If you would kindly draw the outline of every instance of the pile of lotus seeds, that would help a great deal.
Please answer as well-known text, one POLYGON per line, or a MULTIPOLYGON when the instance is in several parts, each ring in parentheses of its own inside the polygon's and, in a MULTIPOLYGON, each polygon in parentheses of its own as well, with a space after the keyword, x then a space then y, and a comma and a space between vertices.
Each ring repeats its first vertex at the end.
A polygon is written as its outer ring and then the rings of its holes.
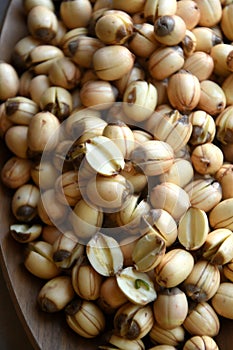
POLYGON ((22 257, 25 252, 25 271, 45 281, 36 301, 42 312, 53 313, 63 312, 67 323, 73 331, 85 338, 94 338, 106 334, 106 341, 98 349, 168 350, 219 349, 215 337, 219 332, 222 318, 233 319, 233 55, 233 0, 228 0, 43 0, 23 0, 28 33, 17 42, 13 49, 11 63, 0 61, 0 136, 11 153, 1 170, 1 180, 12 192, 11 209, 15 220, 8 232, 22 247, 22 257))

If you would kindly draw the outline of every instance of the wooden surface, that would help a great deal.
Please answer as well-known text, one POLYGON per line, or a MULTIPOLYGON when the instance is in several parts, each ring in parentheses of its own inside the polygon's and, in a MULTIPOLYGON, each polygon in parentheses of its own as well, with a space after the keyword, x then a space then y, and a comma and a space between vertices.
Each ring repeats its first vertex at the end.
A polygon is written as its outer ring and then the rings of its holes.
MULTIPOLYGON (((50 315, 39 311, 36 303, 36 299, 38 291, 44 282, 31 275, 23 266, 23 255, 22 246, 16 242, 9 236, 8 231, 10 220, 10 192, 0 185, 0 232, 1 264, 7 287, 0 292, 0 299, 9 293, 19 319, 34 349, 49 350, 93 350, 98 348, 98 344, 96 340, 85 340, 77 336, 66 324, 64 316, 62 312, 56 316, 55 314, 50 315)), ((3 28, 0 45, 0 58, 9 59, 11 49, 20 36, 22 36, 23 31, 19 30, 23 16, 21 0, 13 0, 11 5, 6 24, 3 28)), ((9 328, 4 330, 0 328, 0 337, 3 336, 7 339, 1 339, 0 346, 1 350, 10 350, 15 348, 19 348, 25 350, 29 350, 31 347, 23 334, 21 339, 14 339, 20 334, 14 331, 18 321, 13 308, 9 308, 9 313, 6 317, 2 315, 2 323, 0 325, 4 325, 4 320, 9 321, 9 328), (9 344, 2 346, 1 344, 9 344)), ((221 331, 218 337, 218 342, 221 350, 232 350, 233 338, 233 321, 226 321, 221 326, 221 331)), ((2 145, 0 145, 0 170, 6 153, 2 145)), ((0 301, 6 306, 4 300, 0 301)))

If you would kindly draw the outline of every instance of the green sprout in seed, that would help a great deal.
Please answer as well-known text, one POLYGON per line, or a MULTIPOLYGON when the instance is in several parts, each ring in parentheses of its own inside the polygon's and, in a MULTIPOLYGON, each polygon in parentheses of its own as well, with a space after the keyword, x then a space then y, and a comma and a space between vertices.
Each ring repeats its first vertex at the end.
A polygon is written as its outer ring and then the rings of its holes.
POLYGON ((146 290, 149 290, 149 284, 145 281, 141 279, 136 279, 135 282, 135 287, 136 289, 143 288, 146 290))

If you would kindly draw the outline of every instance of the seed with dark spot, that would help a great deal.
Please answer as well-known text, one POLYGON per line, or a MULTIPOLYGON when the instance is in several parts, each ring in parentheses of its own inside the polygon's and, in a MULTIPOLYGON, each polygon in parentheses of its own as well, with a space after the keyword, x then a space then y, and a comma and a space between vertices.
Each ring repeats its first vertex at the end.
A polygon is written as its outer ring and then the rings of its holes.
POLYGON ((159 18, 158 18, 154 25, 154 30, 156 35, 159 36, 165 36, 169 34, 173 31, 175 24, 175 23, 174 19, 170 16, 163 16, 159 18))

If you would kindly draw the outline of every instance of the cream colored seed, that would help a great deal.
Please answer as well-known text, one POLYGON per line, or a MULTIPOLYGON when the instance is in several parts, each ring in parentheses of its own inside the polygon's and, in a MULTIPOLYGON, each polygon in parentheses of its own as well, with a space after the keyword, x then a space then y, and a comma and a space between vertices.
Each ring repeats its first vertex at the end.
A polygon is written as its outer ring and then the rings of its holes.
POLYGON ((205 243, 203 247, 203 254, 202 254, 204 258, 209 260, 211 263, 219 265, 223 265, 229 262, 233 259, 233 234, 231 230, 229 229, 223 228, 221 229, 216 229, 209 233, 205 243))
POLYGON ((37 299, 39 305, 42 311, 48 312, 50 313, 57 312, 65 308, 66 305, 74 298, 75 294, 72 284, 70 276, 58 276, 51 279, 40 289, 37 299))
POLYGON ((47 75, 43 74, 38 74, 40 75, 37 75, 30 80, 29 87, 29 92, 31 99, 39 105, 42 94, 51 86, 50 81, 47 75))
POLYGON ((158 345, 148 349, 149 350, 175 350, 177 349, 173 346, 167 345, 162 344, 164 345, 158 345))
POLYGON ((224 158, 223 153, 220 148, 212 143, 204 143, 206 144, 196 146, 191 155, 191 160, 195 170, 201 174, 204 175, 208 174, 211 175, 215 174, 221 167, 223 163, 224 158))
POLYGON ((161 209, 165 210, 178 222, 182 216, 183 216, 190 206, 190 202, 189 197, 185 190, 179 186, 173 183, 169 182, 165 182, 160 184, 153 187, 150 193, 150 200, 153 208, 157 209, 161 209))
POLYGON ((232 46, 229 44, 223 43, 219 43, 219 44, 212 47, 210 53, 210 54, 214 61, 214 73, 220 75, 224 78, 225 78, 229 75, 231 70, 232 70, 228 64, 232 65, 232 57, 233 53, 232 46))
POLYGON ((172 329, 181 325, 182 325, 188 313, 188 300, 186 294, 182 290, 177 287, 166 289, 158 292, 158 297, 153 303, 153 310, 155 319, 158 324, 165 329, 172 329))
POLYGON ((173 108, 177 109, 182 112, 185 113, 192 111, 198 104, 200 100, 201 92, 201 86, 198 78, 193 74, 182 69, 178 72, 173 74, 169 80, 167 89, 168 97, 169 101, 173 108))
POLYGON ((131 163, 130 161, 125 163, 124 169, 121 170, 120 174, 124 176, 128 182, 129 182, 133 189, 133 193, 140 193, 146 187, 147 183, 147 179, 146 175, 137 168, 137 166, 134 166, 132 162, 131 163))
POLYGON ((5 133, 5 141, 7 146, 11 152, 15 155, 20 158, 27 159, 28 157, 28 126, 24 125, 13 125, 8 127, 5 133))
POLYGON ((229 4, 229 5, 224 7, 222 13, 221 24, 221 28, 224 34, 229 40, 233 40, 233 37, 232 32, 233 28, 231 19, 233 14, 233 4, 229 4))
POLYGON ((183 283, 184 290, 189 297, 193 300, 197 302, 201 302, 206 301, 211 299, 216 292, 220 283, 220 274, 219 270, 217 266, 207 261, 207 260, 200 259, 195 263, 191 272, 188 276, 183 283))
POLYGON ((183 350, 191 350, 195 349, 194 347, 202 349, 215 350, 219 350, 219 348, 217 344, 213 338, 212 337, 203 335, 204 336, 194 336, 187 340, 184 345, 183 350))
POLYGON ((144 121, 150 117, 157 105, 157 91, 156 87, 152 84, 145 81, 133 81, 127 86, 123 96, 123 109, 126 115, 132 120, 136 122, 140 122, 144 121))
POLYGON ((134 23, 134 33, 130 38, 129 43, 129 47, 132 52, 136 55, 140 57, 144 57, 145 58, 150 56, 158 46, 158 43, 155 38, 154 33, 154 27, 152 24, 145 22, 147 23, 138 24, 134 23))
POLYGON ((114 328, 117 334, 130 340, 139 339, 143 338, 149 332, 153 325, 153 313, 150 305, 143 306, 139 305, 136 305, 132 303, 127 303, 120 307, 117 311, 114 317, 114 328))
POLYGON ((124 158, 125 159, 129 159, 129 157, 131 153, 135 146, 134 142, 135 142, 133 131, 124 123, 119 121, 119 122, 107 124, 103 131, 103 136, 107 137, 111 140, 114 141, 121 151, 124 158))
POLYGON ((21 125, 27 125, 29 124, 31 119, 35 114, 39 112, 39 106, 35 102, 28 98, 19 96, 15 96, 17 97, 8 98, 5 103, 6 113, 6 114, 10 121, 11 121, 16 124, 21 125))
POLYGON ((183 115, 177 110, 167 110, 163 111, 156 110, 148 120, 145 125, 145 129, 153 133, 154 138, 157 140, 163 141, 169 144, 173 148, 174 152, 178 152, 182 148, 187 145, 192 132, 192 125, 187 115, 183 115))
POLYGON ((62 3, 61 5, 60 12, 61 18, 64 24, 70 29, 75 28, 86 27, 88 24, 91 17, 92 9, 90 1, 86 0, 82 0, 80 1, 70 2, 70 1, 62 3))
MULTIPOLYGON (((131 340, 124 338, 126 337, 121 337, 114 334, 110 336, 109 343, 118 349, 122 349, 123 348, 126 350, 145 350, 145 347, 143 342, 141 339, 135 340, 131 340)), ((106 347, 102 346, 103 347, 98 347, 101 349, 106 349, 106 347)))
POLYGON ((122 153, 113 141, 107 137, 103 136, 96 137, 91 139, 85 143, 86 151, 86 159, 90 166, 96 171, 100 174, 102 174, 106 176, 110 176, 115 174, 124 168, 124 158, 122 153))
POLYGON ((30 83, 33 77, 33 73, 29 71, 24 71, 20 77, 19 95, 22 96, 28 97, 30 96, 29 89, 30 83))
POLYGON ((231 73, 226 77, 221 86, 224 92, 226 99, 226 105, 232 105, 233 103, 233 98, 231 93, 233 84, 233 74, 231 73))
POLYGON ((58 135, 58 129, 60 124, 58 118, 53 114, 47 111, 38 112, 38 113, 34 115, 29 124, 28 129, 28 145, 31 151, 41 153, 46 149, 50 151, 56 147, 59 140, 58 135))
POLYGON ((196 179, 192 181, 187 185, 186 185, 184 189, 188 193, 191 205, 196 208, 206 211, 204 212, 208 212, 213 208, 221 201, 222 197, 222 190, 219 182, 217 181, 212 177, 204 177, 200 179, 196 179))
POLYGON ((70 48, 70 43, 72 47, 72 45, 79 37, 80 36, 85 36, 89 33, 88 32, 87 28, 83 27, 79 27, 81 28, 75 28, 68 31, 64 34, 60 44, 63 52, 64 52, 65 56, 69 56, 71 55, 70 48))
POLYGON ((1 173, 1 179, 5 186, 9 187, 10 188, 17 188, 24 184, 28 182, 30 178, 30 174, 32 166, 32 162, 30 160, 17 157, 14 156, 9 158, 2 168, 1 173))
POLYGON ((178 239, 181 244, 188 250, 194 250, 198 249, 205 243, 209 230, 208 216, 203 210, 196 208, 190 207, 184 215, 179 222, 178 229, 178 239))
POLYGON ((58 171, 50 161, 46 160, 46 161, 37 162, 32 166, 31 173, 31 177, 34 182, 39 188, 44 190, 52 188, 58 176, 58 171))
POLYGON ((194 34, 190 30, 186 29, 185 36, 183 40, 182 41, 182 48, 184 52, 184 54, 187 58, 193 55, 196 49, 196 38, 194 34))
POLYGON ((0 65, 0 99, 3 100, 16 96, 18 92, 20 83, 19 81, 19 77, 14 67, 10 64, 5 62, 1 62, 0 65))
POLYGON ((27 17, 27 26, 29 30, 29 31, 33 37, 45 43, 50 43, 55 37, 57 33, 58 27, 58 20, 54 12, 47 7, 42 5, 37 4, 39 5, 34 7, 28 12, 27 17))
POLYGON ((192 112, 190 116, 190 120, 191 122, 193 127, 191 136, 189 140, 189 143, 194 146, 208 142, 212 142, 215 136, 216 132, 216 127, 214 118, 209 114, 201 110, 197 110, 197 111, 192 112))
POLYGON ((202 26, 208 27, 212 27, 217 24, 220 20, 221 19, 222 11, 221 4, 219 0, 204 0, 206 1, 199 0, 195 0, 196 3, 200 10, 200 16, 199 25, 202 26))
POLYGON ((233 117, 232 119, 233 111, 233 106, 229 106, 223 110, 218 116, 216 119, 216 130, 217 128, 216 138, 223 144, 225 144, 232 143, 233 123, 233 117))
POLYGON ((113 314, 116 310, 118 308, 124 304, 128 301, 128 299, 125 295, 120 289, 117 284, 116 278, 115 276, 111 276, 106 279, 103 280, 100 287, 100 294, 98 300, 98 305, 108 314, 113 314))
POLYGON ((158 284, 163 287, 170 288, 174 287, 178 285, 184 281, 188 276, 192 270, 194 265, 194 259, 192 255, 187 251, 180 249, 173 249, 166 253, 163 257, 159 265, 155 269, 155 278, 158 284))
POLYGON ((56 195, 57 198, 61 203, 71 205, 69 206, 74 206, 81 198, 81 193, 78 180, 78 174, 75 170, 72 170, 65 172, 62 174, 56 179, 54 187, 55 187, 56 195))
POLYGON ((192 180, 194 175, 194 171, 191 162, 187 160, 180 158, 176 158, 178 159, 175 159, 173 164, 168 171, 163 174, 160 175, 160 181, 163 182, 171 182, 183 188, 184 187, 192 180))
POLYGON ((121 210, 126 205, 128 198, 132 192, 130 185, 126 179, 122 175, 118 174, 111 176, 106 176, 98 175, 93 177, 88 181, 86 190, 87 200, 90 204, 106 212, 112 212, 121 210))
POLYGON ((208 53, 212 52, 211 51, 212 47, 218 44, 222 43, 222 39, 212 28, 204 27, 196 26, 198 27, 193 28, 192 33, 195 35, 196 39, 196 51, 200 51, 208 53))
POLYGON ((200 82, 200 87, 201 91, 200 93, 199 100, 196 107, 201 110, 203 110, 213 116, 215 116, 223 111, 226 105, 226 98, 223 89, 215 82, 211 80, 204 80, 200 82))
POLYGON ((100 118, 100 112, 95 110, 89 110, 84 109, 84 110, 81 109, 73 112, 66 121, 65 129, 68 135, 73 139, 78 140, 78 144, 80 144, 95 136, 102 135, 103 128, 108 124, 104 120, 100 118), (82 132, 81 134, 80 129, 82 132))
POLYGON ((161 209, 152 209, 146 214, 142 215, 141 221, 140 232, 143 234, 151 230, 153 230, 164 240, 167 247, 172 245, 175 241, 177 237, 177 225, 175 221, 171 215, 165 210, 161 209))
POLYGON ((195 27, 196 27, 199 21, 200 17, 200 10, 198 6, 195 1, 184 1, 180 2, 177 2, 177 7, 176 14, 182 18, 185 22, 186 26, 187 29, 191 30, 195 27))
POLYGON ((139 195, 129 195, 125 204, 123 208, 122 209, 115 213, 115 219, 119 227, 125 228, 127 232, 131 234, 137 234, 139 230, 141 218, 148 213, 150 209, 150 205, 149 204, 146 200, 143 200, 139 201, 139 195))
POLYGON ((58 225, 65 221, 66 216, 68 213, 68 207, 64 205, 57 201, 56 200, 55 192, 53 189, 49 189, 44 192, 43 193, 40 197, 37 206, 38 216, 43 223, 49 225, 58 225))
POLYGON ((90 80, 85 82, 82 86, 80 90, 80 99, 83 106, 99 109, 99 110, 104 109, 111 106, 115 101, 118 94, 118 93, 115 87, 108 82, 107 81, 97 80, 90 80))
POLYGON ((153 78, 160 80, 167 78, 177 71, 177 70, 181 69, 184 63, 184 55, 183 51, 180 46, 176 46, 168 47, 164 46, 166 47, 160 47, 153 51, 149 58, 148 67, 150 73, 153 78))
MULTIPOLYGON (((15 67, 24 70, 28 68, 30 64, 29 64, 28 60, 30 53, 31 52, 33 48, 40 45, 40 41, 34 38, 30 35, 28 35, 19 40, 16 44, 13 50, 12 55, 12 60, 15 67)), ((11 97, 13 96, 9 96, 7 97, 11 97)))
POLYGON ((17 189, 14 193, 11 203, 11 208, 15 218, 21 222, 27 223, 32 221, 37 215, 37 209, 38 203, 40 196, 40 192, 38 187, 32 184, 28 183, 27 183, 17 188, 17 189))
POLYGON ((198 303, 193 306, 190 310, 188 315, 185 320, 183 324, 184 328, 192 335, 199 335, 201 336, 206 335, 212 337, 216 336, 219 332, 220 326, 220 321, 218 316, 213 307, 207 302, 201 302, 203 303, 198 303))
POLYGON ((23 4, 24 10, 25 10, 27 14, 31 9, 39 4, 44 6, 51 10, 52 11, 54 11, 54 5, 52 0, 25 0, 23 4))
POLYGON ((155 231, 151 231, 138 240, 134 248, 133 249, 132 256, 135 266, 138 271, 146 272, 151 270, 157 266, 160 262, 162 258, 165 253, 166 247, 165 242, 155 231))
POLYGON ((209 220, 210 226, 214 229, 222 228, 226 228, 232 230, 233 228, 233 198, 231 198, 223 200, 219 203, 210 211, 209 216, 209 220))
POLYGON ((137 270, 131 266, 124 268, 116 274, 117 283, 120 289, 132 303, 142 305, 146 305, 152 301, 156 300, 157 294, 154 285, 153 281, 147 273, 141 272, 137 270))
POLYGON ((195 52, 186 59, 183 68, 189 71, 196 76, 199 80, 200 81, 208 79, 211 75, 214 69, 214 62, 212 57, 208 54, 204 52, 200 52, 199 51, 195 52))
POLYGON ((71 231, 66 231, 68 232, 61 233, 55 240, 52 245, 53 247, 53 259, 57 266, 58 266, 65 269, 71 267, 76 260, 84 253, 84 246, 78 242, 77 236, 71 231))
POLYGON ((176 45, 182 41, 185 35, 186 29, 186 25, 182 18, 180 16, 174 15, 164 15, 166 16, 161 16, 156 19, 154 23, 154 27, 155 35, 157 41, 164 45, 172 46, 176 45))
POLYGON ((148 176, 159 175, 166 171, 170 168, 173 163, 174 159, 174 153, 172 147, 167 143, 163 141, 154 140, 150 140, 141 145, 137 146, 133 151, 130 158, 132 162, 136 165, 148 176))
POLYGON ((104 13, 97 21, 95 27, 95 32, 97 37, 103 42, 107 44, 124 44, 128 38, 132 35, 133 31, 133 22, 130 16, 128 16, 124 11, 109 10, 104 13))
POLYGON ((68 55, 76 65, 87 69, 92 68, 92 64, 94 55, 96 51, 104 46, 104 44, 97 38, 92 37, 78 33, 77 38, 71 39, 68 43, 68 55))
POLYGON ((93 338, 100 334, 105 328, 106 322, 105 317, 101 309, 92 301, 88 301, 80 299, 74 299, 65 307, 66 319, 67 323, 71 328, 75 332, 85 338, 93 338))
POLYGON ((76 86, 80 81, 81 75, 81 71, 78 66, 73 63, 70 58, 66 57, 63 57, 55 61, 52 65, 48 76, 49 80, 53 85, 62 87, 66 89, 70 90, 76 87, 76 86))
POLYGON ((60 274, 60 268, 56 266, 56 265, 52 258, 53 251, 52 249, 52 245, 46 242, 40 240, 35 242, 29 242, 27 252, 24 262, 24 264, 27 270, 34 275, 42 279, 50 279, 60 274))
POLYGON ((229 281, 233 282, 233 258, 232 260, 223 266, 223 274, 229 281))
POLYGON ((50 67, 55 61, 55 60, 59 58, 64 57, 63 51, 57 47, 52 45, 39 45, 35 47, 34 47, 30 52, 28 60, 29 64, 30 67, 35 74, 44 74, 48 75, 50 67))
POLYGON ((44 111, 48 111, 55 115, 61 121, 67 118, 70 114, 72 110, 72 97, 69 91, 64 88, 57 86, 58 87, 52 86, 51 86, 42 93, 40 100, 40 108, 44 111))
POLYGON ((72 285, 76 293, 82 298, 86 300, 96 300, 100 295, 100 290, 103 279, 101 275, 92 267, 84 256, 80 256, 74 266, 72 268, 72 285))
POLYGON ((86 241, 90 239, 99 230, 102 225, 103 221, 103 212, 100 210, 98 210, 94 207, 89 205, 85 200, 81 198, 76 204, 74 208, 72 213, 70 215, 70 219, 73 229, 75 233, 79 238, 80 239, 86 241))
POLYGON ((18 242, 23 243, 27 243, 36 240, 41 234, 42 230, 42 226, 37 224, 31 225, 33 226, 22 224, 14 224, 10 226, 10 232, 14 239, 18 242))
POLYGON ((168 330, 169 329, 164 329, 163 327, 159 326, 157 322, 154 322, 154 324, 149 334, 152 343, 165 344, 169 346, 177 347, 181 343, 184 341, 185 337, 185 331, 183 327, 182 326, 178 326, 168 330))
POLYGON ((217 313, 219 315, 225 317, 229 319, 233 319, 233 306, 232 308, 233 299, 232 295, 233 289, 233 284, 229 282, 225 282, 221 283, 216 293, 213 297, 211 302, 214 309, 217 313))
POLYGON ((120 79, 123 75, 128 73, 132 69, 134 62, 135 57, 133 55, 126 47, 118 45, 110 45, 100 48, 94 53, 93 58, 93 63, 94 69, 98 77, 101 79, 109 81, 120 79), (109 58, 110 57, 113 59, 109 60, 109 58))
POLYGON ((115 239, 111 237, 98 232, 88 243, 86 249, 87 256, 90 262, 93 267, 100 275, 107 276, 111 276, 116 274, 122 269, 123 265, 123 255, 119 245, 115 239))
POLYGON ((13 126, 13 123, 7 118, 6 113, 5 107, 5 103, 3 101, 0 106, 0 136, 2 139, 5 135, 8 129, 12 126, 13 126))
MULTIPOLYGON (((118 90, 118 98, 122 97, 124 94, 126 88, 132 81, 141 80, 145 80, 145 73, 143 69, 134 65, 130 71, 125 75, 121 77, 121 78, 114 81, 114 85, 118 90)), ((126 118, 126 116, 124 116, 124 121, 126 118)), ((120 108, 121 108, 121 106, 117 106, 120 108)))
POLYGON ((113 8, 121 10, 126 12, 132 14, 139 12, 143 10, 144 2, 144 0, 139 0, 135 2, 134 0, 130 0, 126 2, 125 0, 113 0, 112 3, 113 8))
POLYGON ((144 6, 144 16, 148 22, 154 23, 154 22, 158 17, 168 15, 173 15, 176 13, 177 7, 177 2, 173 0, 162 0, 156 1, 150 0, 146 2, 144 6))

